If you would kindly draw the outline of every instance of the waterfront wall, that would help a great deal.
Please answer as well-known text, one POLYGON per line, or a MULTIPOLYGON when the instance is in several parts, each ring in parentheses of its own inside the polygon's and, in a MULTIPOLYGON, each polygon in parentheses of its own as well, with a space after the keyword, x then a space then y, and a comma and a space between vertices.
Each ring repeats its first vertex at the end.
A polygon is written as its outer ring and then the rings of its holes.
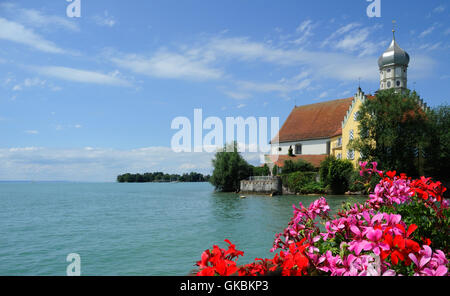
POLYGON ((240 191, 243 193, 249 193, 270 194, 282 194, 282 185, 281 178, 277 177, 252 177, 248 180, 242 180, 240 183, 240 191))

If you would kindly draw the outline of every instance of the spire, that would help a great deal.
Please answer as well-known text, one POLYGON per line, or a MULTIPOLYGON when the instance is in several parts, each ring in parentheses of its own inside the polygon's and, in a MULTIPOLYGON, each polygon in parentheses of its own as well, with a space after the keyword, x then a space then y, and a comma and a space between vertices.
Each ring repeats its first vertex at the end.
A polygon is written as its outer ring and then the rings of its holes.
POLYGON ((395 26, 396 22, 394 19, 392 22, 392 27, 393 39, 395 42, 395 26))

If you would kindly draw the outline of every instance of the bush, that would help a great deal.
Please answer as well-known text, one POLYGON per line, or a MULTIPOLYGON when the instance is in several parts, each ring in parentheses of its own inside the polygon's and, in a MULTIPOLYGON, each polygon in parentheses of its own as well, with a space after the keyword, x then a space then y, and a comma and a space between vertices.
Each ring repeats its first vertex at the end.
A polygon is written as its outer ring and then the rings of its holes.
POLYGON ((333 194, 342 194, 349 190, 349 183, 350 177, 353 172, 353 165, 351 161, 347 160, 341 160, 331 156, 324 160, 321 164, 319 172, 322 181, 324 185, 329 187, 333 194))
POLYGON ((309 172, 314 171, 316 170, 312 164, 308 162, 301 159, 297 160, 298 161, 287 160, 284 162, 284 166, 282 170, 283 174, 287 174, 300 171, 305 172, 309 172))
POLYGON ((270 170, 266 163, 265 165, 261 167, 257 167, 253 166, 252 168, 253 174, 253 176, 269 176, 270 174, 270 170))
POLYGON ((322 194, 326 193, 326 191, 322 183, 320 182, 310 182, 312 183, 308 183, 302 187, 300 189, 299 193, 302 194, 322 194))
POLYGON ((318 193, 324 191, 322 185, 315 182, 317 173, 313 172, 293 172, 295 173, 286 174, 282 176, 282 181, 291 192, 300 193, 317 193, 313 191, 317 188, 318 193))

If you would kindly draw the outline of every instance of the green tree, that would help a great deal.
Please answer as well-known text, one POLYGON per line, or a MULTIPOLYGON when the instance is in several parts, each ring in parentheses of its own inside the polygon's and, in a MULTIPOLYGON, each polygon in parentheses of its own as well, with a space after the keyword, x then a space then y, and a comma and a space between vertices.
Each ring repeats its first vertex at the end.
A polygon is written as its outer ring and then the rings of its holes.
POLYGON ((306 172, 314 171, 316 170, 312 164, 304 160, 300 159, 296 160, 298 161, 286 160, 284 163, 283 169, 282 170, 283 174, 286 174, 299 171, 306 172))
POLYGON ((428 128, 427 132, 426 143, 424 150, 425 162, 425 174, 440 180, 450 181, 450 107, 447 105, 442 105, 430 110, 428 114, 429 118, 427 128, 428 128))
POLYGON ((349 188, 350 183, 350 179, 354 169, 352 162, 348 160, 337 159, 332 156, 328 156, 321 164, 320 170, 319 172, 321 180, 324 185, 329 187, 333 194, 342 194, 346 192, 349 188))
POLYGON ((422 173, 423 169, 423 160, 420 156, 422 155, 425 145, 427 124, 426 126, 426 112, 419 102, 420 99, 416 92, 411 92, 407 90, 403 92, 395 92, 393 89, 378 91, 375 97, 364 101, 358 113, 357 119, 359 122, 359 137, 349 143, 350 148, 360 151, 365 160, 378 162, 381 168, 385 170, 395 170, 406 173, 412 176, 416 176, 422 173))
POLYGON ((217 152, 212 162, 214 169, 210 179, 210 183, 215 186, 216 190, 227 192, 235 192, 240 190, 240 181, 247 178, 252 175, 253 169, 245 160, 237 150, 237 144, 233 142, 232 146, 224 147, 224 150, 217 152))
POLYGON ((270 170, 266 163, 264 166, 255 167, 254 165, 252 168, 253 171, 252 175, 255 176, 269 176, 270 174, 270 170))

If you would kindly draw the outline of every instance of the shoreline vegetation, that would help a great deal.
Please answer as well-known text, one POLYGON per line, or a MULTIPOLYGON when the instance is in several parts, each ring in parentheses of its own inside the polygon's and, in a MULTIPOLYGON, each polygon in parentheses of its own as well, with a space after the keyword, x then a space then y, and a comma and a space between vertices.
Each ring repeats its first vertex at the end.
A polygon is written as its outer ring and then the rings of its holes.
POLYGON ((180 175, 178 174, 168 174, 161 172, 154 172, 150 173, 138 174, 140 173, 133 174, 129 173, 118 175, 116 179, 118 183, 160 183, 183 182, 209 182, 210 178, 210 175, 204 175, 200 173, 193 172, 180 175))

